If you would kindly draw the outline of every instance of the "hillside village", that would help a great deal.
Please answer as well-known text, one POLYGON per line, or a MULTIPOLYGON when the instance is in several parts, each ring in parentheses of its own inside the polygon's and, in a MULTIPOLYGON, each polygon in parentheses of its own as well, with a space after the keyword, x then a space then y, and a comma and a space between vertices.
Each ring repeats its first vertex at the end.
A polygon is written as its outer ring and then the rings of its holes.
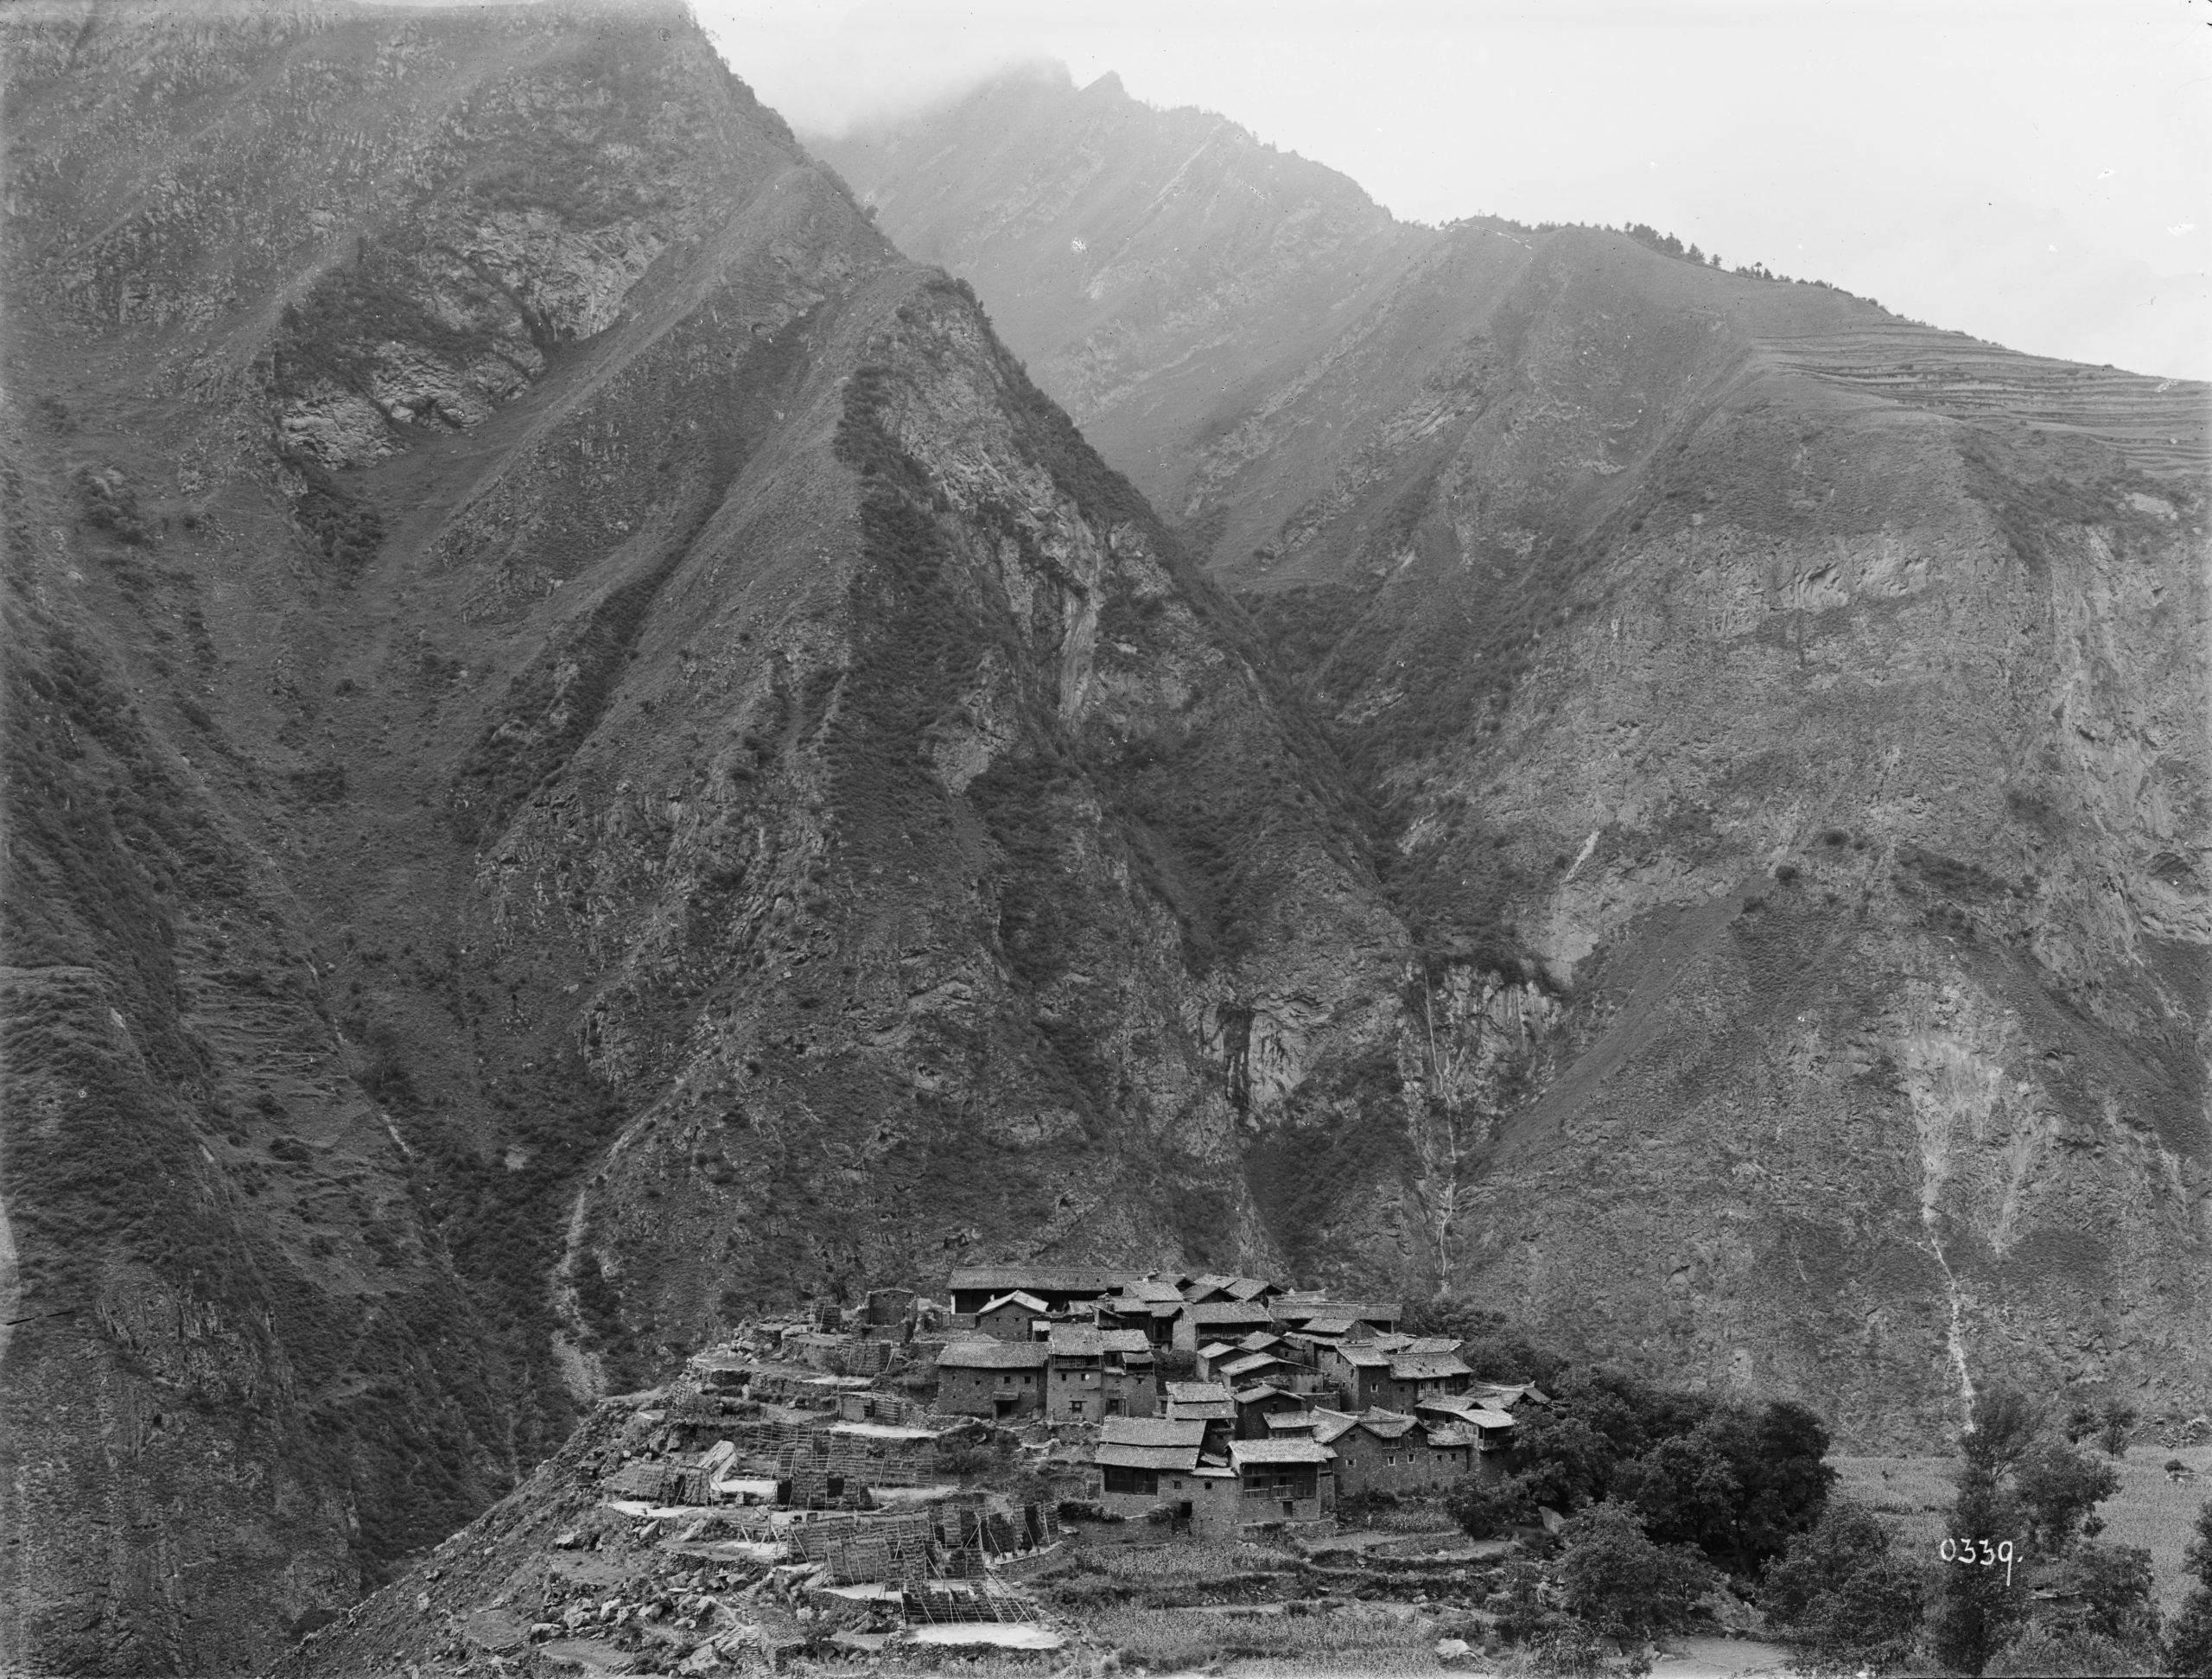
MULTIPOLYGON (((491 1521, 492 1544, 448 1540, 410 1581, 308 1640, 297 1670, 313 1673, 366 1645, 382 1656, 429 1646, 445 1670, 715 1672, 785 1665, 802 1653, 856 1660, 928 1644, 1049 1651, 1090 1638, 1050 1581, 1098 1566, 1082 1558, 1190 1541, 1244 1557, 1245 1582, 1296 1577, 1300 1613, 1369 1606, 1332 1601, 1327 1558, 1352 1559, 1345 1598, 1374 1597, 1363 1540, 1338 1530, 1350 1512, 1440 1498, 1466 1478, 1503 1474, 1519 1412, 1551 1402, 1535 1387, 1484 1383, 1449 1339, 1404 1333, 1397 1303, 1346 1301, 1247 1277, 1011 1264, 953 1270, 940 1299, 896 1288, 745 1325, 664 1387, 613 1401, 491 1521), (485 1598, 495 1565, 529 1582, 485 1598)), ((1455 1532, 1425 1538, 1469 1554, 1440 1565, 1465 1572, 1474 1551, 1455 1532)))
POLYGON ((907 1307, 918 1345, 934 1354, 939 1412, 1006 1421, 1039 1420, 1049 1435, 1095 1424, 1086 1496, 1115 1514, 1147 1517, 1158 1508, 1198 1533, 1230 1537, 1255 1524, 1312 1529, 1332 1522, 1338 1500, 1371 1492, 1440 1492, 1467 1474, 1500 1473, 1514 1431, 1513 1407, 1540 1396, 1532 1389, 1483 1383, 1460 1358, 1458 1341, 1402 1333, 1399 1304, 1337 1300, 1252 1277, 1125 1274, 1090 1269, 1011 1266, 959 1269, 949 1279, 949 1311, 916 1301, 907 1307))

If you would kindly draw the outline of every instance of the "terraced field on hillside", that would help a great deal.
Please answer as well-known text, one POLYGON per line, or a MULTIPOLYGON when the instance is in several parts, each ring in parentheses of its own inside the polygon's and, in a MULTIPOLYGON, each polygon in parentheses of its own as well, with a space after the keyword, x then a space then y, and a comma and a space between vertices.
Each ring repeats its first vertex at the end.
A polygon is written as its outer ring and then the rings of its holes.
POLYGON ((2200 480, 2212 467, 2212 388, 2201 382, 2162 378, 2019 353, 1958 334, 1891 321, 1876 321, 1855 331, 1759 339, 1760 348, 1786 366, 1829 384, 1961 418, 2004 418, 2017 424, 2086 435, 2121 451, 2135 467, 2152 476, 2200 480))

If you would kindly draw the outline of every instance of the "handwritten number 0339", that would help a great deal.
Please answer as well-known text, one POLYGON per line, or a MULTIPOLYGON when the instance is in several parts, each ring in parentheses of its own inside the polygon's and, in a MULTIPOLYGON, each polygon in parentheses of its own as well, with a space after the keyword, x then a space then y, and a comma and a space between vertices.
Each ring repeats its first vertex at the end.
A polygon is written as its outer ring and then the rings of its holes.
POLYGON ((1943 1561, 1969 1566, 1978 1563, 1987 1568, 2002 1561, 2006 1570, 2006 1582, 2009 1587, 2015 1555, 2014 1543, 2010 1539, 1994 1543, 1985 1538, 1978 1541, 1972 1539, 1955 1540, 1946 1537, 1939 1545, 1939 1555, 1943 1561))

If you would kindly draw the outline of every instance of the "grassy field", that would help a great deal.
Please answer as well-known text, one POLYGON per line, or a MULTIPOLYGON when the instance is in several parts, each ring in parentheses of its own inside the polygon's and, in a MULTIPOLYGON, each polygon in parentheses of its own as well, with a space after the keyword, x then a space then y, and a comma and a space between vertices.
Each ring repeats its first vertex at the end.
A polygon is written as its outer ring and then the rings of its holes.
MULTIPOLYGON (((2171 1614, 2185 1593, 2180 1563, 2199 1509, 2212 1495, 2212 1445, 2171 1450, 2152 1443, 2134 1445, 2117 1465, 2121 1489, 2099 1510, 2107 1526, 2099 1538, 2104 1542, 2143 1547, 2151 1552, 2159 1584, 2163 1612, 2171 1614), (2161 1466, 2175 1456, 2197 1472, 2198 1480, 2177 1484, 2169 1481, 2161 1466)), ((1955 1459, 1925 1457, 1839 1457, 1829 1460, 1840 1474, 1836 1491, 1857 1498, 1888 1519, 1908 1545, 1932 1558, 1942 1536, 1941 1514, 1953 1501, 1955 1459)))
POLYGON ((1407 1673, 1436 1671, 1434 1624, 1427 1619, 1361 1607, 1297 1617, 1266 1615, 1231 1618, 1192 1610, 1153 1609, 1122 1605, 1084 1616, 1086 1628, 1097 1639, 1122 1649, 1124 1663, 1140 1662, 1153 1669, 1198 1668, 1222 1658, 1259 1663, 1285 1673, 1407 1673))

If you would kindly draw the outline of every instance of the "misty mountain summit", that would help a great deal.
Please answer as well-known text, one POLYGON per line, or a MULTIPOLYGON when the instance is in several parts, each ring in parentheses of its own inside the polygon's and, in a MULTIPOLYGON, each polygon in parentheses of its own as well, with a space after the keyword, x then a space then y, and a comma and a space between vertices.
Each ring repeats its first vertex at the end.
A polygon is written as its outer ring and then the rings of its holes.
MULTIPOLYGON (((1798 1403, 1847 1450, 1946 1450, 1976 1389, 2125 1390, 2146 1415, 2202 1409, 2212 1372, 2206 1067, 2212 1008, 2204 387, 2012 353, 1821 285, 1726 270, 1604 228, 1398 223, 1350 181, 1211 117, 1031 68, 923 116, 808 147, 735 76, 683 10, 165 3, 7 17, 5 1111, 0 1326, 0 1667, 103 1674, 257 1671, 462 1531, 582 1555, 503 1495, 708 1447, 637 1394, 711 1395, 733 1335, 789 1355, 749 1397, 901 1441, 887 1355, 961 1270, 1028 1267, 996 1300, 1048 1349, 976 1357, 983 1386, 1064 1360, 1162 1409, 1217 1322, 1284 1395, 1397 1362, 1411 1416, 1485 1313, 1571 1360, 1747 1408, 1798 1403), (779 1313, 859 1313, 837 1371, 779 1313), (1453 1331, 1362 1352, 1402 1301, 1453 1331)), ((1317 1487, 1326 1452, 1232 1393, 1228 1498, 1317 1487)), ((1489 1401, 1421 1422, 1469 1474, 1506 1436, 1489 1401)), ((913 1538, 1001 1565, 1051 1537, 976 1518, 913 1538)), ((1014 1454, 988 1426, 930 1448, 956 1483, 1014 1454)), ((1132 1472, 1213 1456, 1205 1429, 1126 1441, 1132 1472)), ((746 1415, 760 1464, 805 1440, 746 1415)))

